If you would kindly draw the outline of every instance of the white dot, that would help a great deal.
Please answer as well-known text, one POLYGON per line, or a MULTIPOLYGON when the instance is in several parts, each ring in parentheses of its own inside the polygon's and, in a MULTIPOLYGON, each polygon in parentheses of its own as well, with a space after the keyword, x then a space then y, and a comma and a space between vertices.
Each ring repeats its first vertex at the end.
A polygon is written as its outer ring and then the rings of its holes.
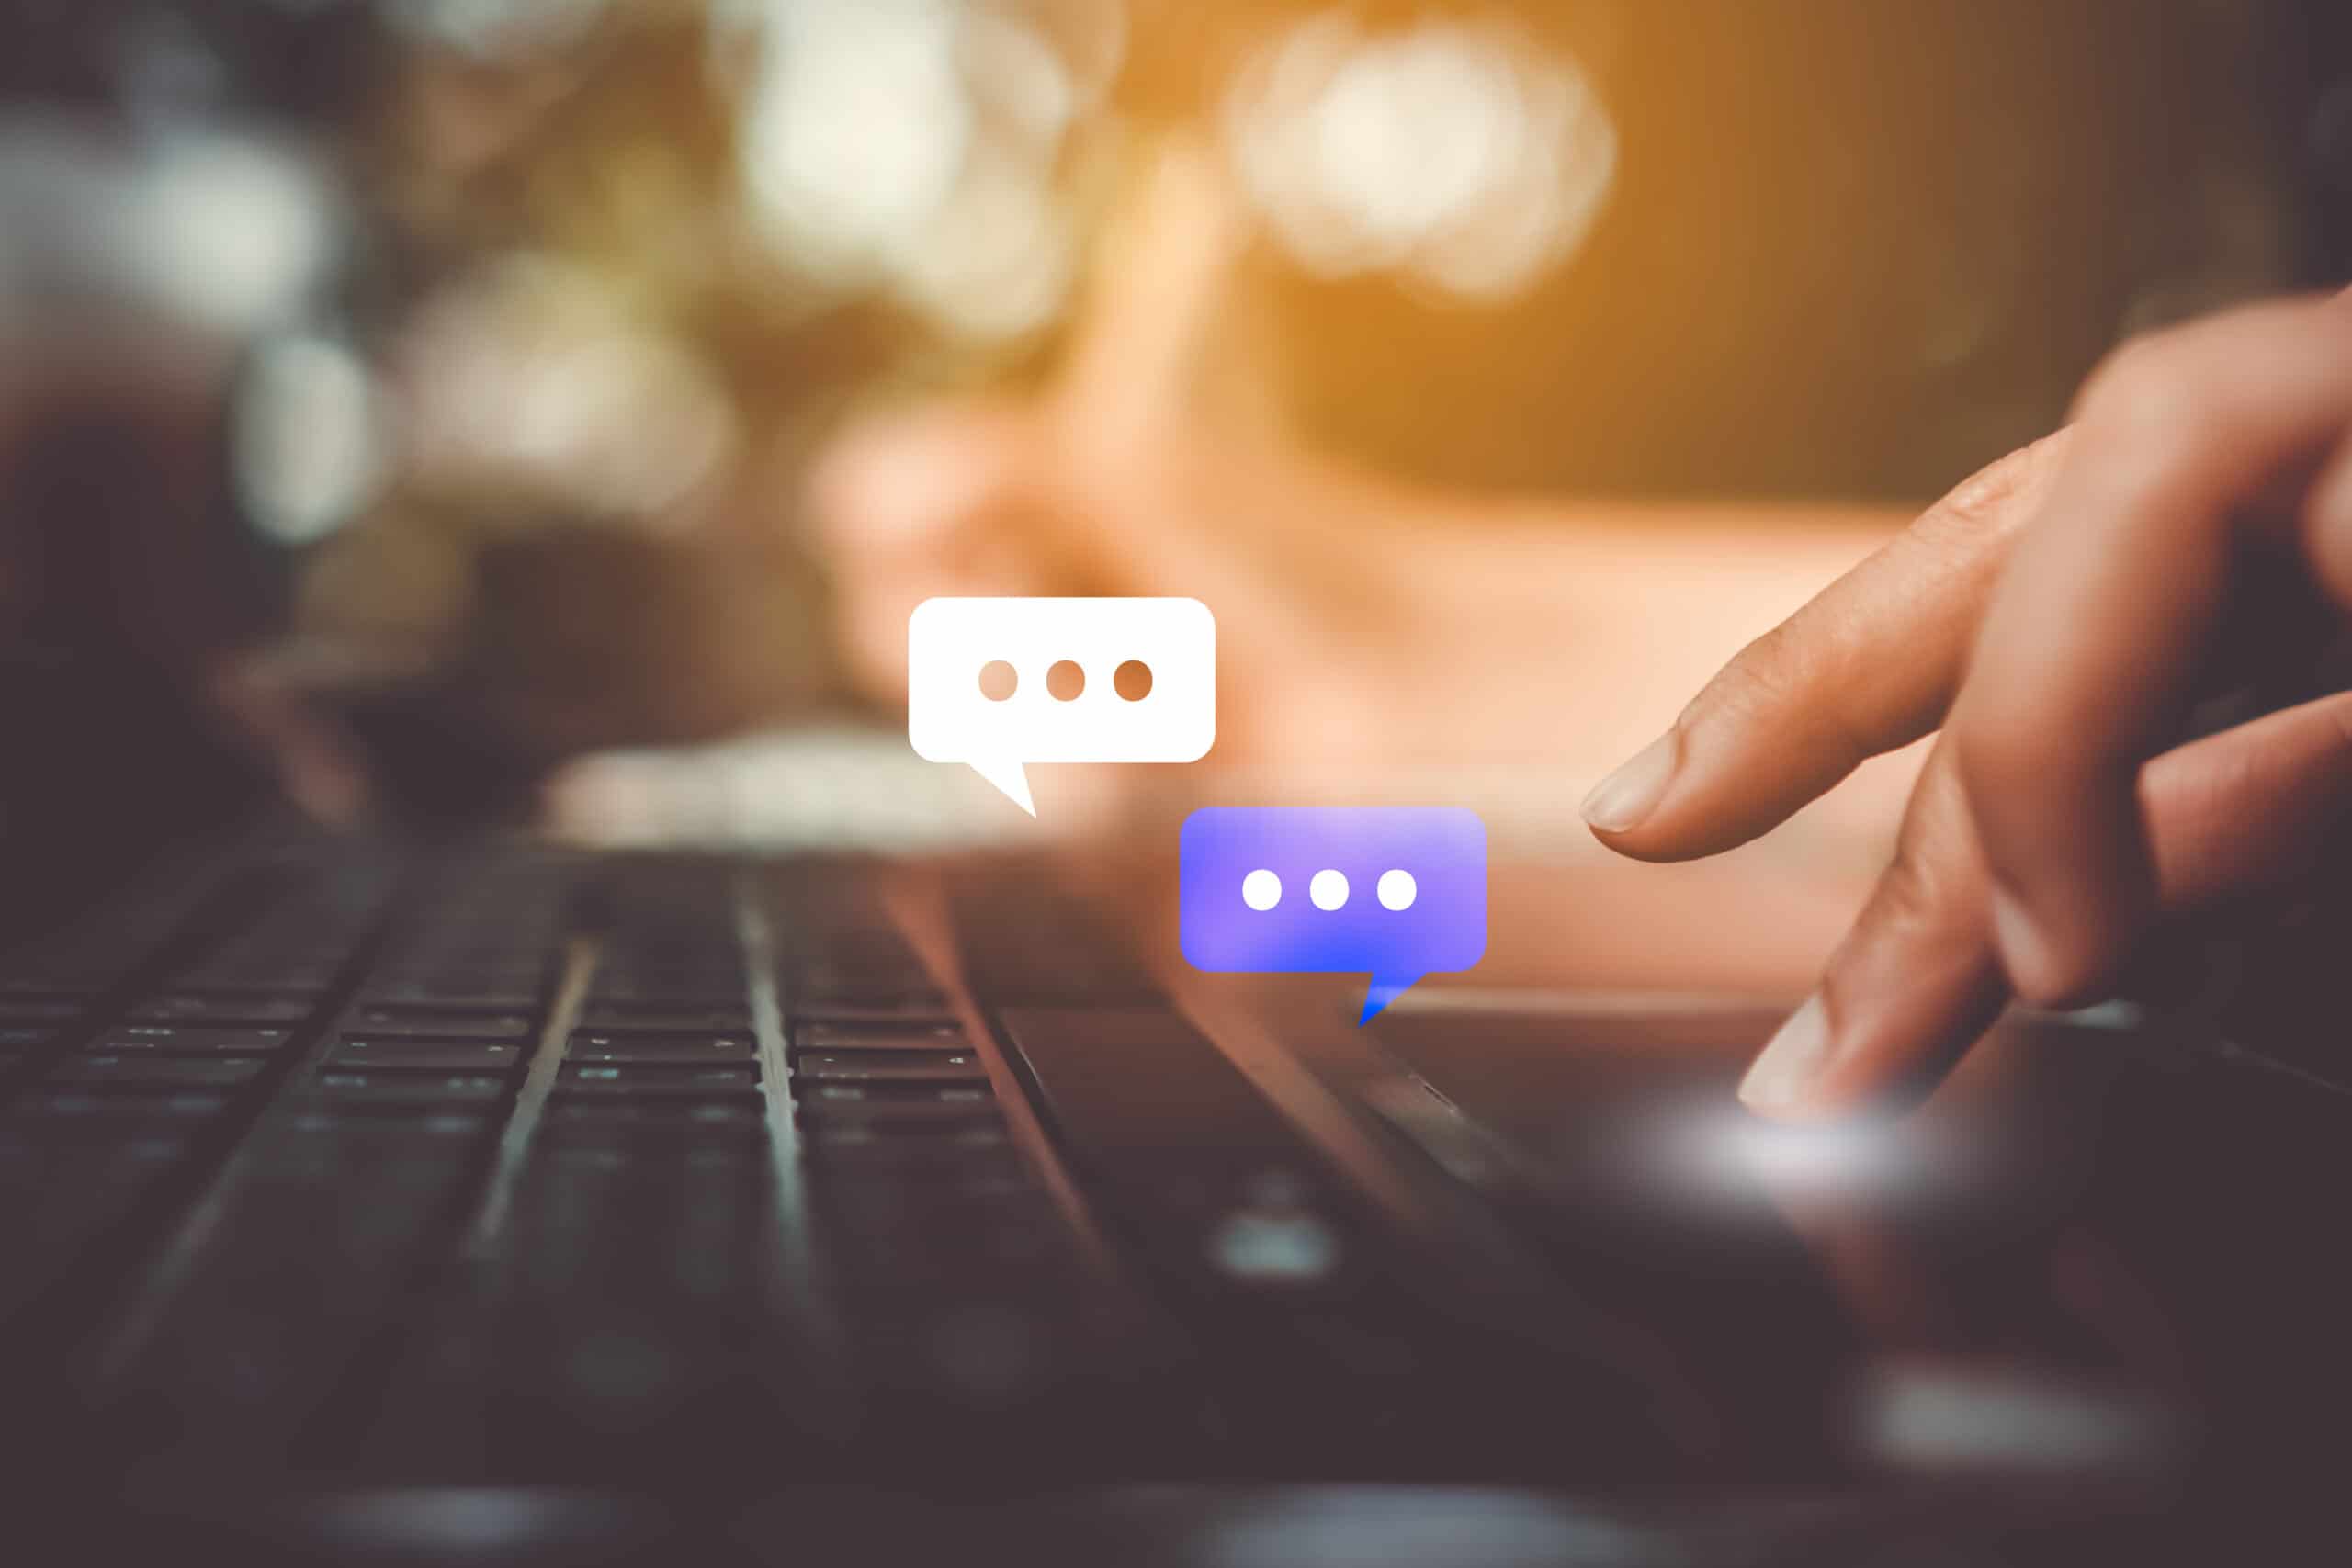
POLYGON ((1242 884, 1242 898, 1252 910, 1263 911, 1272 908, 1279 903, 1283 890, 1280 877, 1269 869, 1259 869, 1247 874, 1242 884))
POLYGON ((1376 885, 1376 895, 1381 906, 1392 911, 1401 911, 1410 908, 1415 901, 1418 890, 1415 878, 1408 872, 1401 869, 1393 869, 1382 874, 1376 885))
POLYGON ((1336 869, 1328 869, 1316 873, 1310 881, 1309 891, 1310 899, 1317 908, 1327 911, 1335 910, 1345 905, 1349 896, 1349 884, 1344 874, 1336 869))

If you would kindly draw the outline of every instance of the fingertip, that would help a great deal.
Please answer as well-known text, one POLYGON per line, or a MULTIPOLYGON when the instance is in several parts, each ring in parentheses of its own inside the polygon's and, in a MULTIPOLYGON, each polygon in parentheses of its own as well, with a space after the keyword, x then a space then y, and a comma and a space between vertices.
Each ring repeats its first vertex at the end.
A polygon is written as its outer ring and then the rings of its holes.
POLYGON ((1579 811, 1589 827, 1607 842, 1640 829, 1654 815, 1674 780, 1681 761, 1680 729, 1670 728, 1596 784, 1581 802, 1579 811))
POLYGON ((1788 1122, 1815 1121, 1824 1113, 1815 1093, 1832 1048, 1832 1032, 1822 996, 1817 990, 1782 1023, 1747 1068, 1736 1089, 1738 1099, 1748 1110, 1770 1120, 1788 1122))
POLYGON ((2100 933, 2098 925, 2076 919, 2054 919, 2033 911, 2011 893, 1996 886, 1990 895, 1990 920, 1996 951, 2013 994, 2029 1004, 2043 1008, 2075 1005, 2098 999, 2129 947, 2128 941, 2100 933))
POLYGON ((1758 785, 1757 776, 1763 766, 1750 737, 1711 730, 1702 721, 1695 727, 1688 715, 1593 787, 1578 808, 1593 837, 1617 854, 1645 863, 1669 863, 1703 858, 1733 849, 1768 830, 1827 786, 1815 780, 1800 786, 1792 802, 1785 790, 1758 785))

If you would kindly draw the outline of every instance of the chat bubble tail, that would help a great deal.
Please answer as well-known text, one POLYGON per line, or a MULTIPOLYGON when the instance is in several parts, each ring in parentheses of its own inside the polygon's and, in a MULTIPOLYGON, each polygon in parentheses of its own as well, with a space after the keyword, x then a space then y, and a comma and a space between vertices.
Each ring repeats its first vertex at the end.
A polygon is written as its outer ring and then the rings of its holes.
POLYGON ((1390 980, 1375 976, 1371 983, 1358 1022, 1360 1028, 1380 1014, 1416 983, 1420 976, 1417 976, 1401 980, 1390 980))
POLYGON ((1034 818, 1036 813, 1023 763, 1018 761, 972 761, 967 765, 1034 818))

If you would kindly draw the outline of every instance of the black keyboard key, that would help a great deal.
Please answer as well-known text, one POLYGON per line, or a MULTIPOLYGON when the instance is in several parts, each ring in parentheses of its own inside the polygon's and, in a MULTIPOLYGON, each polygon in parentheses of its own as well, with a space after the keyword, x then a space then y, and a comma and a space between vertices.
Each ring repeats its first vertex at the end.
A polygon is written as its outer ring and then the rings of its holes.
POLYGON ((262 1059, 250 1057, 171 1057, 140 1054, 78 1054, 67 1057, 48 1074, 50 1081, 93 1087, 111 1085, 140 1086, 232 1087, 251 1081, 266 1065, 262 1059))
POLYGON ((569 1062, 561 1067, 558 1086, 566 1092, 628 1095, 689 1096, 740 1089, 757 1089, 761 1078, 756 1062, 675 1065, 608 1064, 569 1062))
POLYGON ((726 1005, 694 1007, 659 1003, 640 1004, 592 999, 582 1009, 578 1022, 582 1029, 594 1032, 633 1032, 669 1034, 689 1034, 749 1031, 753 1021, 747 1007, 726 1005))
POLYGON ((944 1122, 808 1111, 805 1107, 799 1116, 805 1143, 812 1154, 850 1162, 926 1165, 956 1162, 965 1151, 1010 1151, 1012 1142, 1000 1116, 959 1118, 944 1122))
POLYGON ((554 1137, 594 1136, 603 1133, 673 1132, 718 1136, 746 1135, 765 1136, 765 1099, 756 1093, 698 1096, 691 1098, 624 1098, 559 1092, 548 1103, 542 1126, 554 1137))
POLYGON ((169 1126, 200 1122, 218 1114, 230 1103, 226 1094, 201 1089, 175 1089, 159 1085, 151 1092, 130 1093, 103 1092, 87 1086, 66 1084, 33 1087, 18 1097, 8 1108, 9 1118, 33 1120, 70 1134, 78 1131, 91 1136, 118 1136, 121 1127, 133 1125, 169 1126))
POLYGON ((748 987, 748 975, 740 968, 675 971, 657 975, 634 973, 614 968, 609 960, 592 983, 587 1004, 594 1009, 691 1013, 740 1008, 748 987))
POLYGON ((337 978, 341 961, 319 962, 291 962, 277 959, 231 966, 207 965, 175 976, 175 984, 214 994, 248 994, 268 998, 300 998, 315 1001, 317 994, 332 988, 337 978))
POLYGON ((756 1053, 749 1033, 734 1032, 671 1036, 651 1034, 637 1035, 606 1031, 577 1030, 570 1036, 567 1060, 578 1063, 662 1065, 752 1060, 756 1053))
POLYGON ((370 1003, 356 1010, 349 1020, 354 1027, 376 1034, 411 1038, 523 1040, 534 1033, 534 1018, 527 1012, 472 1012, 452 1011, 370 1003))
POLYGON ((61 1032, 51 1028, 15 1024, 0 1024, 0 1050, 28 1050, 53 1043, 61 1032))
POLYGON ((130 1016, 138 1020, 169 1022, 260 1025, 297 1024, 308 1017, 314 1004, 311 998, 281 995, 174 993, 151 998, 130 1008, 130 1016))
POLYGON ((530 1011, 538 1005, 540 987, 536 984, 479 985, 402 980, 371 986, 363 993, 367 1003, 482 1013, 530 1011))
POLYGON ((954 1134, 970 1129, 1001 1133, 1001 1113, 988 1100, 949 1103, 937 1100, 880 1100, 837 1091, 855 1091, 864 1086, 821 1086, 797 1101, 797 1115, 801 1124, 819 1127, 845 1124, 867 1128, 904 1137, 954 1134))
POLYGON ((985 1079, 942 1082, 921 1079, 828 1079, 795 1077, 794 1096, 805 1104, 837 1107, 984 1107, 993 1101, 993 1089, 985 1079))
POLYGON ((958 1024, 944 1021, 910 1025, 884 1022, 851 1023, 843 1021, 797 1024, 791 1034, 796 1052, 846 1050, 868 1052, 930 1052, 969 1048, 970 1043, 958 1024))
POLYGON ((414 1040, 345 1034, 329 1052, 328 1062, 334 1067, 379 1071, 403 1070, 428 1072, 499 1072, 517 1069, 525 1064, 524 1047, 514 1043, 500 1041, 414 1040))
POLYGON ((156 1023, 122 1024, 105 1031, 85 1050, 112 1054, 149 1053, 153 1054, 208 1055, 270 1054, 283 1048, 291 1038, 291 1032, 282 1028, 200 1026, 156 1023))
POLYGON ((341 1070, 322 1069, 311 1082, 314 1098, 332 1104, 424 1110, 498 1101, 513 1089, 512 1078, 497 1074, 341 1070))
POLYGON ((885 996, 868 992, 786 990, 782 994, 782 1011, 795 1024, 833 1022, 895 1026, 910 1030, 953 1025, 954 1016, 946 996, 932 988, 885 996))
POLYGON ((791 1069, 797 1079, 849 1083, 863 1082, 987 1083, 986 1067, 975 1052, 909 1050, 803 1050, 794 1057, 791 1069))

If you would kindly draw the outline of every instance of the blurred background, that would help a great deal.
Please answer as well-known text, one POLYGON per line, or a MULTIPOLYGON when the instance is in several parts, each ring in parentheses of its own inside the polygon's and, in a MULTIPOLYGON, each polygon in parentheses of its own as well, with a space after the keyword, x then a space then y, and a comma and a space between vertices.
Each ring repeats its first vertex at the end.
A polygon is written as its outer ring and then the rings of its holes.
POLYGON ((1379 761, 1400 730, 1449 757, 1541 763, 1565 820, 1560 684, 1527 649, 1582 622, 1525 584, 1556 572, 1623 624, 1579 657, 1619 672, 1586 733, 1597 766, 1662 724, 1736 626, 1761 626, 1920 502, 2058 423, 2081 376, 2120 337, 2241 298, 2344 277, 2352 250, 2352 13, 2315 0, 5 0, 0 38, 0 867, 63 863, 60 824, 97 825, 120 856, 274 791, 323 818, 548 813, 588 837, 948 833, 1002 805, 975 782, 909 760, 891 705, 905 605, 935 591, 1198 592, 1218 609, 1230 669, 1266 710, 1228 719, 1220 759, 1292 746, 1379 761), (1452 572, 1495 648, 1420 615, 1452 572), (1394 661, 1400 649, 1443 675, 1424 702, 1394 661), (1458 672, 1475 656, 1493 675, 1462 720, 1458 672), (1604 540, 1557 558, 1533 535, 1604 540), (1655 625, 1671 602, 1703 637, 1655 625))

